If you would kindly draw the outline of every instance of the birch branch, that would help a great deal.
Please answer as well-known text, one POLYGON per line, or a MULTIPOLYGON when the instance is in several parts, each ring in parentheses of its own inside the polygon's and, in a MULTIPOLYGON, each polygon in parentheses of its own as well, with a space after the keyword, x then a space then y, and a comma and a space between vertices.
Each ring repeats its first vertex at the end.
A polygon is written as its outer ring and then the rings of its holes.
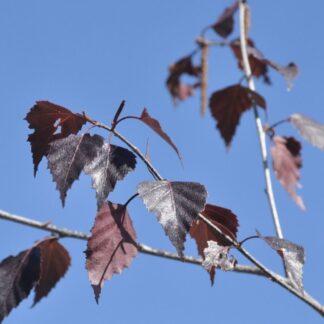
MULTIPOLYGON (((259 139, 264 173, 266 188, 266 193, 268 200, 274 224, 277 236, 279 238, 283 239, 283 233, 278 212, 276 205, 272 184, 268 160, 268 155, 266 143, 266 136, 256 105, 253 109, 257 131, 259 139)), ((240 43, 242 56, 242 60, 244 71, 248 84, 249 89, 256 92, 256 89, 248 57, 247 46, 245 17, 246 5, 244 0, 240 0, 239 4, 240 18, 240 43)))
MULTIPOLYGON (((42 222, 32 219, 17 215, 1 210, 0 211, 0 218, 9 221, 21 224, 27 226, 35 228, 55 234, 63 238, 69 238, 83 240, 88 240, 90 236, 89 234, 83 232, 71 230, 66 228, 58 227, 48 222, 42 222)), ((149 246, 142 244, 138 244, 138 248, 141 253, 150 255, 169 259, 197 265, 202 265, 202 259, 189 256, 179 257, 177 254, 162 250, 153 248, 149 246)), ((242 265, 237 264, 232 271, 233 272, 258 275, 264 276, 264 274, 261 270, 254 266, 242 265)))

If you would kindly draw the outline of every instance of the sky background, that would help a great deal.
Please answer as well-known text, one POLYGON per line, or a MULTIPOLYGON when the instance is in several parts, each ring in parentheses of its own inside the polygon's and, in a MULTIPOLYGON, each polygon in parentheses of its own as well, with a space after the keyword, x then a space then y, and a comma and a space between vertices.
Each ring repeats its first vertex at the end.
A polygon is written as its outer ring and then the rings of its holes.
MULTIPOLYGON (((175 108, 165 86, 169 65, 195 48, 194 40, 204 26, 213 23, 230 1, 221 0, 163 1, 156 0, 92 1, 77 0, 35 1, 1 0, 0 5, 0 82, 1 110, 0 145, 1 149, 0 170, 0 209, 42 221, 50 221, 59 226, 89 232, 96 212, 95 194, 91 187, 90 178, 83 176, 72 186, 63 210, 44 159, 40 165, 38 175, 34 178, 30 147, 26 140, 30 130, 23 119, 36 100, 48 100, 79 112, 84 111, 93 118, 109 124, 121 100, 127 100, 125 114, 139 115, 145 105, 152 116, 160 120, 161 124, 177 145, 183 156, 183 167, 172 150, 145 126, 132 120, 121 124, 119 130, 144 151, 148 139, 152 162, 164 177, 171 180, 198 181, 207 186, 209 203, 229 208, 238 215, 240 224, 239 239, 253 235, 257 229, 266 235, 275 235, 266 199, 257 137, 252 112, 245 113, 228 153, 209 113, 202 119, 199 113, 199 94, 175 108)), ((214 287, 210 287, 208 275, 201 267, 139 254, 128 269, 105 284, 99 306, 95 303, 85 268, 86 242, 67 238, 60 241, 71 253, 72 266, 53 291, 34 308, 30 309, 33 296, 21 303, 4 322, 10 324, 30 323, 34 324, 71 323, 206 323, 322 323, 322 318, 305 304, 265 278, 217 271, 214 287)), ((292 92, 287 92, 285 81, 274 71, 269 72, 274 85, 268 87, 257 81, 257 91, 267 99, 269 123, 273 123, 298 111, 324 123, 324 87, 323 0, 314 0, 309 3, 291 0, 272 2, 251 0, 252 19, 251 36, 260 50, 270 59, 283 64, 295 61, 301 68, 292 92)), ((306 291, 324 303, 323 272, 324 221, 323 174, 324 153, 301 140, 303 161, 301 180, 303 187, 300 191, 308 211, 301 211, 274 178, 275 194, 285 237, 305 247, 306 255, 304 282, 306 291)), ((158 248, 174 251, 155 216, 147 212, 141 200, 137 199, 128 207, 140 242, 158 248)), ((45 236, 46 232, 0 220, 0 259, 17 254, 45 236)), ((226 48, 215 48, 210 51, 209 78, 209 93, 237 82, 242 77, 231 52, 226 48)), ((140 161, 136 170, 119 183, 110 197, 110 201, 124 203, 134 192, 139 181, 150 180, 150 175, 140 161)), ((273 270, 282 273, 281 260, 262 241, 247 242, 246 247, 273 270)), ((277 134, 298 136, 298 132, 289 125, 282 125, 277 134)), ((194 242, 188 238, 186 254, 197 255, 194 242)), ((208 36, 213 40, 218 37, 211 32, 208 36)), ((248 262, 238 256, 240 263, 248 262)))

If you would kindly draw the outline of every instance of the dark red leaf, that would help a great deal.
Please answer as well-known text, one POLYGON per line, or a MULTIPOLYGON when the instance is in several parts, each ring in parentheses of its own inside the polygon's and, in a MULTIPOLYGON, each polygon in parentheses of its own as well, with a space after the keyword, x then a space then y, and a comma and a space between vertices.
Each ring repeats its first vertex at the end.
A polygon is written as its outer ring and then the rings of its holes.
POLYGON ((199 213, 204 209, 207 193, 203 185, 197 183, 189 182, 147 181, 139 184, 138 187, 138 192, 148 210, 155 213, 166 234, 176 248, 179 255, 183 257, 184 244, 185 238, 193 221, 197 218, 199 213))
POLYGON ((97 200, 99 209, 102 203, 107 197, 109 193, 113 190, 117 181, 123 179, 127 173, 135 168, 136 162, 135 155, 126 149, 105 143, 102 136, 85 134, 81 136, 71 135, 69 137, 57 140, 50 144, 50 151, 48 155, 48 167, 53 175, 53 179, 56 183, 59 191, 63 206, 64 206, 66 195, 68 190, 72 185, 74 181, 78 179, 82 170, 91 176, 93 181, 93 186, 96 191, 97 200))
POLYGON ((169 75, 166 82, 168 88, 170 93, 174 100, 185 100, 194 93, 194 89, 200 86, 200 81, 193 84, 186 84, 181 81, 181 76, 185 74, 198 78, 199 78, 201 71, 201 66, 194 66, 192 62, 191 56, 186 56, 170 66, 169 71, 169 75))
POLYGON ((69 254, 65 248, 59 243, 57 238, 50 237, 50 238, 41 241, 36 245, 40 250, 41 254, 40 267, 40 277, 35 289, 34 305, 39 302, 42 298, 47 296, 51 290, 51 289, 55 287, 56 283, 64 276, 70 265, 70 258, 69 254))
MULTIPOLYGON (((236 236, 239 224, 236 216, 231 210, 214 205, 206 204, 204 211, 202 213, 205 217, 219 228, 223 233, 227 235, 233 239, 236 239, 236 236)), ((199 254, 200 254, 204 260, 205 258, 204 250, 208 247, 208 241, 213 241, 217 242, 221 246, 228 246, 229 244, 227 240, 222 236, 214 231, 201 219, 196 219, 192 224, 190 230, 190 235, 196 242, 199 254)), ((211 268, 210 276, 212 285, 214 281, 215 269, 211 268)))
MULTIPOLYGON (((263 55, 259 50, 254 47, 254 42, 250 39, 249 38, 247 49, 250 66, 251 66, 252 74, 253 75, 258 78, 262 76, 264 83, 268 84, 272 84, 270 78, 268 74, 268 66, 266 62, 264 61, 264 57, 263 55)), ((230 45, 233 52, 235 56, 238 61, 238 65, 241 70, 243 70, 242 56, 241 52, 240 43, 239 39, 234 41, 232 41, 230 45)))
POLYGON ((17 307, 22 300, 28 297, 31 290, 39 280, 40 272, 40 248, 35 247, 20 253, 16 256, 9 256, 0 263, 0 322, 10 313, 13 308, 17 307))
POLYGON ((145 107, 141 115, 138 119, 145 123, 148 126, 153 130, 171 146, 175 151, 180 159, 182 158, 178 149, 174 143, 171 139, 163 130, 158 120, 155 119, 150 116, 146 108, 145 107))
POLYGON ((212 116, 216 119, 218 128, 225 142, 226 146, 230 146, 230 144, 234 135, 242 113, 250 109, 255 105, 266 109, 266 102, 262 96, 246 87, 239 85, 234 85, 218 91, 214 92, 211 96, 209 105, 211 110, 212 116))
MULTIPOLYGON (((254 46, 254 42, 249 38, 247 49, 249 60, 252 72, 252 74, 258 78, 263 76, 263 81, 267 84, 271 84, 271 82, 268 73, 268 66, 269 66, 278 72, 284 77, 287 82, 288 86, 288 90, 292 90, 293 82, 298 73, 298 67, 295 63, 291 62, 286 66, 276 63, 264 57, 262 53, 254 46)), ((231 48, 234 54, 238 61, 239 68, 243 70, 242 56, 241 54, 240 41, 236 40, 231 43, 231 48)))
POLYGON ((103 285, 105 280, 110 280, 115 273, 120 273, 131 264, 132 260, 136 255, 138 251, 136 241, 136 234, 126 208, 122 205, 105 202, 99 211, 96 216, 95 222, 91 231, 91 236, 88 241, 86 253, 86 266, 88 273, 89 279, 94 290, 96 301, 98 302, 103 285))
POLYGON ((296 194, 295 189, 298 183, 300 176, 299 170, 302 165, 300 152, 301 150, 301 146, 300 142, 296 140, 292 137, 286 137, 274 136, 272 142, 273 140, 273 145, 271 149, 272 156, 273 162, 273 167, 277 178, 281 184, 287 191, 296 203, 301 209, 305 209, 305 207, 302 198, 296 194))
POLYGON ((86 123, 86 119, 82 115, 74 113, 67 109, 47 101, 37 101, 25 118, 29 124, 29 128, 34 129, 34 132, 28 136, 28 140, 30 143, 33 156, 34 168, 34 175, 36 175, 38 166, 41 161, 43 156, 47 156, 49 149, 49 145, 53 140, 66 137, 72 134, 76 134, 82 127, 86 123))
POLYGON ((220 36, 225 38, 231 34, 233 30, 234 26, 234 20, 233 16, 236 11, 237 11, 238 7, 238 1, 235 1, 231 6, 225 9, 221 16, 217 19, 216 23, 211 26, 217 34, 221 35, 220 36))

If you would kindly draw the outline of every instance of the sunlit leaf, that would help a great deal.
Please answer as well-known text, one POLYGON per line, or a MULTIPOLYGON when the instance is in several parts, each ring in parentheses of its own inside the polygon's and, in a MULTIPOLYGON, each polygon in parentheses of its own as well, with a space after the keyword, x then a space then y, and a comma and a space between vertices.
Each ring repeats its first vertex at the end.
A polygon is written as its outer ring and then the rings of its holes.
POLYGON ((294 114, 290 116, 290 121, 299 131, 302 136, 309 142, 316 147, 322 149, 320 150, 324 150, 324 124, 321 124, 301 114, 294 114))
POLYGON ((121 273, 123 269, 129 266, 136 255, 138 251, 136 243, 136 234, 126 208, 122 205, 105 202, 99 211, 96 216, 95 222, 91 231, 91 236, 88 241, 86 253, 86 266, 88 273, 89 279, 94 290, 96 302, 98 302, 103 285, 105 280, 110 280, 114 274, 121 273))
POLYGON ((236 263, 237 263, 235 259, 232 257, 228 256, 228 254, 230 247, 228 246, 220 246, 217 242, 213 241, 208 241, 207 244, 208 246, 204 249, 204 253, 205 257, 202 264, 205 269, 209 272, 215 271, 215 268, 219 268, 225 271, 229 271, 234 269, 236 263))
POLYGON ((282 257, 285 262, 286 270, 288 272, 288 276, 292 283, 299 291, 303 292, 303 268, 305 260, 304 252, 304 248, 301 246, 284 239, 276 238, 278 237, 263 236, 257 232, 258 236, 266 242, 272 249, 276 250, 281 257, 282 257))
MULTIPOLYGON (((202 213, 208 220, 214 224, 226 235, 230 237, 235 240, 238 228, 238 221, 236 216, 231 210, 214 205, 206 204, 204 211, 202 213)), ((196 219, 192 224, 190 230, 190 235, 196 242, 199 254, 200 254, 204 260, 205 258, 204 250, 208 247, 208 241, 213 241, 217 242, 221 246, 228 246, 229 244, 227 240, 221 235, 211 229, 210 226, 200 219, 196 219)), ((215 269, 216 268, 212 267, 210 273, 210 278, 213 285, 215 273, 215 269)))
POLYGON ((183 257, 184 244, 185 238, 193 221, 197 218, 199 213, 204 209, 207 193, 203 185, 197 183, 187 182, 154 181, 150 182, 146 181, 139 184, 138 189, 138 193, 142 198, 147 209, 155 213, 166 234, 176 248, 179 255, 183 257))
POLYGON ((96 191, 97 200, 99 208, 108 195, 114 188, 118 180, 122 180, 127 174, 127 173, 135 168, 136 162, 135 155, 126 149, 105 143, 102 136, 85 134, 81 136, 71 135, 69 137, 55 141, 50 144, 50 151, 48 155, 48 166, 59 191, 63 206, 64 206, 66 195, 68 190, 72 185, 74 181, 78 179, 82 170, 92 177, 93 186, 96 191))
POLYGON ((305 207, 302 198, 295 193, 295 188, 298 184, 300 176, 300 169, 302 165, 300 152, 301 150, 301 144, 296 140, 292 137, 284 137, 276 136, 272 138, 273 144, 271 151, 273 162, 273 167, 277 178, 281 184, 287 191, 296 203, 301 209, 305 209, 305 207))

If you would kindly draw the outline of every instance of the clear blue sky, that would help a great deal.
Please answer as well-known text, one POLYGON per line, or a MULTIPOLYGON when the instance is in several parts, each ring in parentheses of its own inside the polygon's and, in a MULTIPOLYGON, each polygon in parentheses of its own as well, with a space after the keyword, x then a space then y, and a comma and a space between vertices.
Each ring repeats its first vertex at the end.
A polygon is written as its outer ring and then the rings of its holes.
MULTIPOLYGON (((175 108, 165 87, 168 65, 194 49, 194 40, 201 28, 213 21, 230 1, 211 0, 177 1, 103 1, 61 1, 24 1, 2 0, 0 4, 0 92, 1 96, 0 161, 0 209, 73 229, 89 232, 96 210, 95 194, 90 187, 90 179, 83 177, 75 183, 67 199, 66 208, 62 209, 55 186, 43 161, 34 180, 30 147, 26 140, 29 130, 23 118, 36 100, 49 100, 77 111, 85 110, 93 118, 109 123, 121 100, 126 99, 128 114, 139 114, 144 106, 159 120, 181 150, 184 160, 184 169, 170 148, 144 126, 130 120, 119 129, 143 150, 149 138, 151 159, 164 177, 174 180, 200 181, 208 188, 209 202, 230 208, 238 215, 240 223, 239 239, 254 234, 256 229, 267 235, 275 234, 265 197, 258 143, 252 113, 247 113, 243 118, 228 154, 209 114, 203 120, 200 116, 198 95, 175 108)), ((153 323, 157 324, 196 323, 322 323, 321 317, 296 298, 264 278, 221 272, 216 273, 215 286, 211 288, 207 274, 199 267, 142 255, 136 258, 131 267, 105 284, 99 306, 95 303, 84 265, 85 242, 64 238, 63 243, 72 255, 72 266, 66 276, 45 300, 31 310, 32 299, 25 300, 4 322, 9 324, 94 323, 153 323)), ((258 82, 257 89, 268 101, 269 122, 275 122, 295 112, 301 112, 324 123, 324 88, 323 1, 315 0, 309 3, 290 0, 275 2, 251 0, 252 18, 251 35, 259 49, 269 58, 283 64, 293 61, 299 65, 301 71, 292 92, 287 92, 284 80, 271 70, 273 86, 267 87, 258 82)), ((276 181, 274 185, 285 236, 290 240, 302 245, 306 248, 305 289, 324 303, 323 272, 324 221, 323 174, 324 153, 303 142, 303 167, 301 172, 302 194, 307 208, 306 212, 300 211, 276 181)), ((0 220, 0 258, 16 254, 44 236, 45 232, 0 220)), ((140 241, 152 246, 174 251, 153 215, 147 213, 141 201, 137 200, 129 207, 140 241)), ((224 47, 210 52, 209 93, 234 83, 241 78, 231 52, 224 47)), ((113 202, 124 202, 136 189, 137 182, 151 178, 140 162, 137 170, 120 183, 110 198, 113 202)), ((270 267, 282 272, 280 259, 261 242, 248 242, 247 247, 270 267)), ((280 134, 297 136, 297 132, 289 125, 279 128, 280 134)), ((188 240, 186 254, 196 255, 195 244, 188 240)))

